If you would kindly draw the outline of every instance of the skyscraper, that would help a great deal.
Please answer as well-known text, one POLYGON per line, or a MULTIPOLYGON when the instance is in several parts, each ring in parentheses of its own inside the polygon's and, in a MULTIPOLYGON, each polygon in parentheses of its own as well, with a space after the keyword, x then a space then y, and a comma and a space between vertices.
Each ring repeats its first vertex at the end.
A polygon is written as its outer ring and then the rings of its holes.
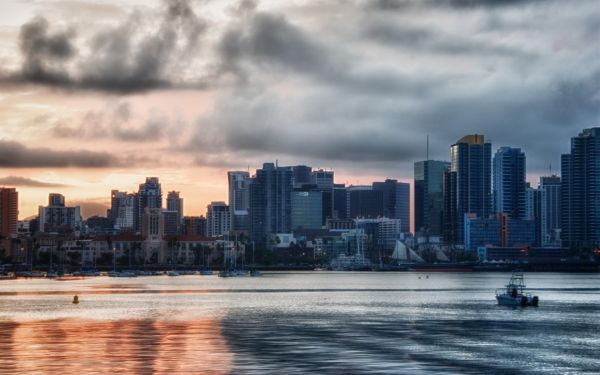
POLYGON ((516 219, 522 219, 526 218, 526 160, 525 155, 520 148, 500 147, 494 156, 493 163, 493 188, 494 212, 507 214, 509 218, 516 219))
POLYGON ((543 231, 542 246, 560 246, 561 218, 561 177, 554 175, 551 176, 544 176, 540 177, 539 190, 543 192, 542 213, 544 216, 542 219, 543 231))
POLYGON ((162 192, 158 177, 147 177, 145 183, 140 184, 138 192, 138 208, 136 217, 134 223, 136 230, 140 230, 141 226, 142 218, 147 207, 148 208, 155 208, 162 209, 162 192))
POLYGON ((445 173, 444 180, 444 242, 451 244, 464 244, 464 230, 465 214, 475 214, 479 217, 484 218, 488 217, 491 212, 492 201, 491 196, 491 143, 486 142, 483 135, 474 134, 465 136, 451 146, 451 166, 450 171, 445 173))
POLYGON ((384 202, 383 197, 384 195, 382 190, 374 190, 372 186, 349 186, 347 189, 347 208, 348 218, 376 218, 384 216, 384 202))
POLYGON ((600 246, 600 127, 583 130, 578 136, 571 138, 571 154, 562 154, 561 161, 562 180, 561 185, 561 236, 563 246, 576 249, 593 249, 600 246))
POLYGON ((65 200, 64 195, 52 193, 49 196, 49 205, 45 207, 39 205, 39 228, 40 232, 69 232, 77 230, 81 228, 82 220, 79 206, 69 207, 65 206, 65 200))
POLYGON ((422 232, 429 235, 440 236, 443 234, 442 225, 444 200, 443 195, 443 183, 444 173, 450 169, 450 162, 427 160, 414 163, 414 180, 415 232, 422 232))
POLYGON ((230 230, 237 231, 247 231, 249 228, 249 218, 248 214, 249 206, 249 187, 251 180, 248 172, 242 171, 229 171, 228 174, 229 201, 230 219, 230 230))
POLYGON ((180 193, 176 191, 168 192, 167 197, 166 206, 167 204, 167 211, 172 211, 177 212, 177 220, 178 226, 181 225, 183 218, 183 198, 180 197, 180 193))
POLYGON ((11 237, 17 233, 18 211, 18 193, 15 188, 0 188, 0 236, 7 238, 11 237))
POLYGON ((224 202, 211 202, 207 207, 207 214, 206 218, 207 230, 207 235, 210 237, 220 237, 229 234, 230 226, 230 219, 229 215, 230 211, 228 205, 224 202))
POLYGON ((323 192, 318 190, 310 189, 296 189, 292 192, 291 201, 291 224, 293 230, 300 229, 320 229, 323 225, 322 214, 323 216, 323 192))
POLYGON ((257 169, 254 177, 250 185, 250 201, 249 205, 250 225, 250 238, 258 244, 267 244, 273 234, 280 233, 291 233, 291 196, 293 184, 293 175, 292 168, 288 167, 279 167, 272 163, 264 163, 262 169, 257 169))
POLYGON ((373 190, 382 192, 383 196, 383 216, 392 219, 400 219, 400 228, 402 232, 410 232, 410 184, 396 181, 398 180, 387 179, 383 182, 375 182, 372 184, 373 190))
POLYGON ((348 215, 347 214, 347 192, 345 184, 334 184, 333 195, 333 202, 334 206, 333 219, 346 219, 348 215))
POLYGON ((320 169, 312 172, 312 179, 318 190, 322 192, 322 224, 325 224, 326 218, 333 218, 334 214, 334 203, 333 199, 334 179, 334 171, 327 171, 320 169))
POLYGON ((133 193, 122 192, 117 190, 111 190, 111 207, 109 211, 109 219, 114 228, 121 231, 124 230, 134 230, 135 218, 137 214, 138 200, 137 194, 133 193))
POLYGON ((293 176, 293 182, 294 188, 301 188, 305 185, 310 185, 315 183, 313 177, 312 171, 312 167, 303 165, 292 166, 293 176))

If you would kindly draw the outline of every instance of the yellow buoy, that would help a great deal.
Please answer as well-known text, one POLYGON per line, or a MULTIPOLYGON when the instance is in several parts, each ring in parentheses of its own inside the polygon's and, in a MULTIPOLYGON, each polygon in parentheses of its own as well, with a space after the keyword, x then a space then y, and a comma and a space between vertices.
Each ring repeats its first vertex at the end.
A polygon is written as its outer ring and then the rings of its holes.
POLYGON ((72 303, 74 304, 78 304, 79 302, 78 296, 76 294, 73 298, 73 299, 72 303))

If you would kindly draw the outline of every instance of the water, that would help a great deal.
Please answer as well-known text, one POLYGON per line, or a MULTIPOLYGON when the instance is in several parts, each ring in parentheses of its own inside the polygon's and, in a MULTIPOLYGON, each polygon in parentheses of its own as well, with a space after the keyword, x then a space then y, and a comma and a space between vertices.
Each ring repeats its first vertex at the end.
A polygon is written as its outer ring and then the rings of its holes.
POLYGON ((0 280, 0 373, 28 374, 33 373, 163 373, 262 374, 266 373, 395 374, 438 373, 535 374, 600 373, 600 274, 526 274, 526 283, 541 300, 539 308, 507 308, 495 305, 494 290, 507 282, 510 275, 502 273, 387 273, 310 272, 306 273, 269 273, 260 278, 219 278, 215 276, 143 277, 129 279, 104 277, 65 281, 45 280, 0 280), (75 293, 81 298, 78 306, 70 303, 75 293))

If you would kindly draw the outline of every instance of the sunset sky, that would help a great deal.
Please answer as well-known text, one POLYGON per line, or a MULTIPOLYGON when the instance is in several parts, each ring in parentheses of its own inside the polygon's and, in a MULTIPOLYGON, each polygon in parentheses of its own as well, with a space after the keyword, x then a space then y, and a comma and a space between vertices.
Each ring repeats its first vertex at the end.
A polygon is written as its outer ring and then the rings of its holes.
POLYGON ((146 176, 160 176, 164 195, 171 190, 182 191, 186 215, 204 214, 207 202, 227 199, 227 169, 255 170, 265 161, 279 160, 282 165, 305 164, 336 171, 336 182, 354 184, 389 178, 411 181, 414 161, 425 159, 425 139, 430 134, 430 158, 448 160, 450 145, 465 134, 481 133, 493 142, 493 149, 506 145, 525 149, 530 180, 537 186, 537 175, 559 171, 560 154, 569 151, 569 138, 584 128, 600 125, 600 9, 598 0, 547 1, 487 0, 293 0, 251 1, 47 0, 2 0, 0 23, 0 186, 16 186, 20 194, 20 218, 33 215, 51 192, 62 192, 70 203, 84 203, 88 214, 106 209, 111 189, 134 191, 146 176))

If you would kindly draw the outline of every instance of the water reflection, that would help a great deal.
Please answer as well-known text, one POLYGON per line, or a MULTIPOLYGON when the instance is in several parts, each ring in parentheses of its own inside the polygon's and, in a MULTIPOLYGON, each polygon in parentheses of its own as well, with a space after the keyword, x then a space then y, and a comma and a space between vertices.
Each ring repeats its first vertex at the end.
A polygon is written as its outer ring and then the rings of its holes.
POLYGON ((46 373, 78 374, 85 373, 133 373, 138 374, 209 373, 218 374, 231 372, 232 355, 221 333, 220 321, 212 319, 185 321, 135 320, 103 321, 63 319, 57 320, 29 321, 22 322, 0 321, 0 372, 17 374, 46 373))

